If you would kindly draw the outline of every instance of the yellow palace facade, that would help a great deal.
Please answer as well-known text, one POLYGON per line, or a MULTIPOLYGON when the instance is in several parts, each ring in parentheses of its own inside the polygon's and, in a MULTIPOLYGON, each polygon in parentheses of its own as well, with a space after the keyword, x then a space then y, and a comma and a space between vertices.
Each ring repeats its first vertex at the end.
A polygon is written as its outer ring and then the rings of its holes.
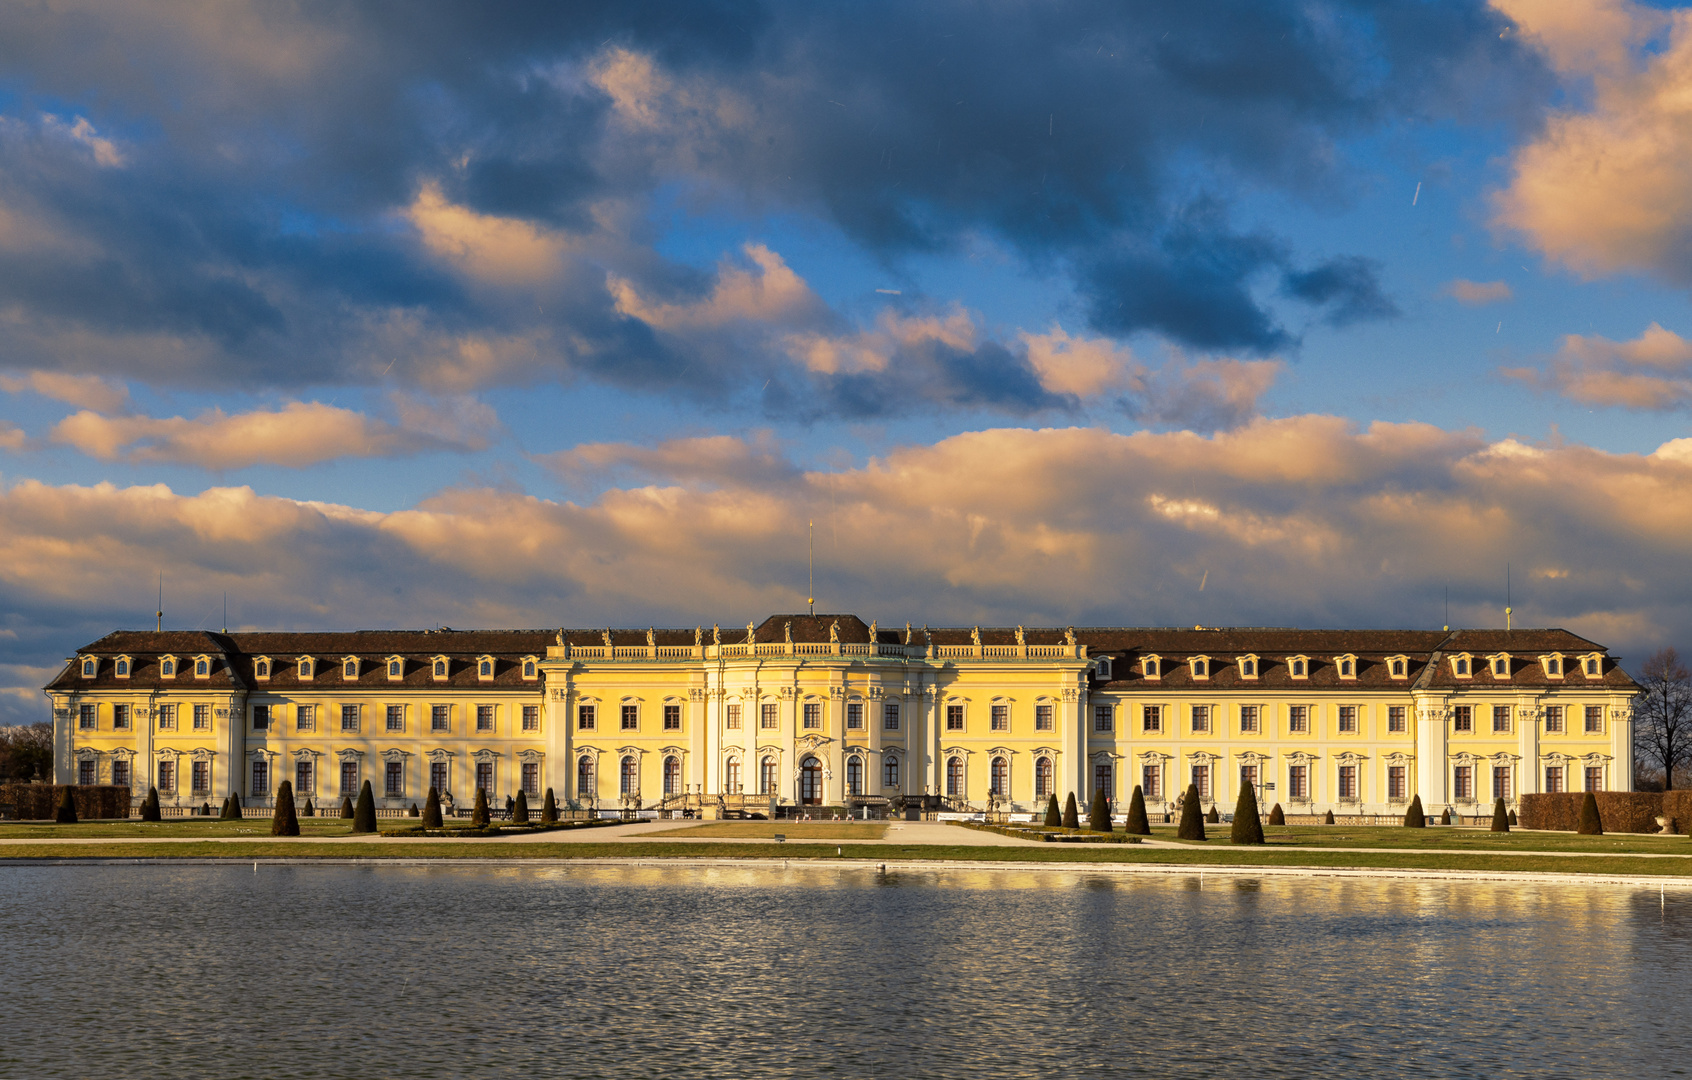
POLYGON ((1291 812, 1398 813, 1418 793, 1427 807, 1473 813, 1533 791, 1631 788, 1633 682, 1602 646, 1562 630, 1377 631, 1257 628, 882 628, 852 615, 787 615, 732 630, 393 631, 266 633, 116 631, 80 650, 45 689, 54 709, 56 782, 156 786, 165 804, 196 805, 236 793, 247 806, 268 806, 283 779, 300 799, 339 800, 369 780, 381 806, 409 807, 433 786, 465 804, 480 787, 499 803, 520 789, 590 808, 690 808, 707 815, 781 805, 860 806, 901 800, 955 808, 1032 810, 1051 793, 1125 800, 1137 783, 1155 811, 1195 783, 1206 803, 1230 809, 1244 783, 1291 812))

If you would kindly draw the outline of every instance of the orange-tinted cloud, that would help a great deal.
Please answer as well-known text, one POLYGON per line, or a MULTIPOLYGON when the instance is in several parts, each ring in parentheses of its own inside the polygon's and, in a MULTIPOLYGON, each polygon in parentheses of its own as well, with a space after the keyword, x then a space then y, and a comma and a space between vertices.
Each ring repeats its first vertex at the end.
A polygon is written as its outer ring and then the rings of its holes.
POLYGON ((1598 335, 1566 335, 1545 369, 1513 368, 1502 371, 1508 377, 1587 405, 1655 411, 1675 410, 1692 404, 1692 342, 1654 322, 1637 338, 1623 343, 1598 335))
POLYGON ((1444 291, 1459 302, 1469 306, 1480 306, 1509 300, 1513 298, 1513 291, 1506 281, 1476 282, 1464 279, 1458 279, 1446 284, 1444 291))

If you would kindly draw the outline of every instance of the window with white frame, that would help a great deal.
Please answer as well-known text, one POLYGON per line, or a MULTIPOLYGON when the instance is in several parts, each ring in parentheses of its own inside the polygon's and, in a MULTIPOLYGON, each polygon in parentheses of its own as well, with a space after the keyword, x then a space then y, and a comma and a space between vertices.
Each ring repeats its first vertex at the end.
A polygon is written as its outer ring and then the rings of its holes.
POLYGON ((431 733, 446 733, 451 731, 451 706, 442 704, 431 705, 431 733))
POLYGON ((536 661, 533 659, 525 659, 523 666, 523 678, 527 680, 531 680, 537 677, 538 670, 536 661))
POLYGON ((1260 706, 1254 704, 1240 705, 1240 732, 1245 733, 1258 733, 1260 729, 1260 706))
POLYGON ((176 671, 176 663, 174 658, 170 657, 163 657, 160 663, 160 672, 162 677, 167 678, 174 678, 176 671))
POLYGON ((295 708, 296 718, 296 732, 313 732, 315 728, 315 715, 316 709, 315 705, 297 704, 295 708))
POLYGON ((946 706, 945 719, 945 730, 952 732, 960 732, 965 730, 965 710, 964 705, 957 703, 950 703, 946 706))
POLYGON ((488 657, 484 657, 479 660, 478 667, 478 677, 481 679, 491 679, 494 675, 494 663, 492 659, 488 657))
POLYGON ((1340 678, 1348 680, 1356 678, 1356 663, 1354 657, 1347 655, 1338 656, 1336 664, 1340 678))
POLYGON ((405 729, 405 705, 388 705, 385 710, 386 724, 386 731, 390 733, 403 733, 405 729))
POLYGON ((157 707, 156 712, 158 730, 167 731, 173 731, 177 729, 177 705, 173 703, 163 703, 157 707))
POLYGON ((1035 731, 1055 731, 1055 711, 1052 703, 1036 703, 1035 710, 1035 731))
POLYGON ((1290 677, 1298 679, 1302 679, 1307 677, 1307 659, 1303 657, 1291 657, 1288 662, 1290 677))
POLYGON ((195 676, 198 678, 204 678, 209 677, 210 671, 210 663, 208 658, 202 656, 197 658, 195 662, 195 676))
POLYGON ((495 706, 490 704, 477 705, 476 714, 476 731, 490 734, 496 730, 496 719, 495 706))
POLYGON ((1588 677, 1596 677, 1600 675, 1600 662, 1599 658, 1595 656, 1585 658, 1583 668, 1584 674, 1588 677))
POLYGON ((1144 732, 1160 732, 1162 727, 1162 705, 1144 705, 1142 709, 1142 723, 1144 732))
POLYGON ((114 668, 114 672, 117 677, 122 678, 127 678, 130 674, 130 660, 126 657, 120 657, 115 661, 114 668))
POLYGON ((391 680, 395 680, 403 678, 404 672, 404 662, 402 658, 398 657, 390 657, 387 664, 387 675, 391 680))
POLYGON ((309 680, 313 678, 314 665, 312 659, 308 657, 300 657, 297 662, 297 677, 303 680, 309 680))
POLYGON ((385 765, 384 792, 386 798, 404 798, 404 766, 402 761, 386 761, 385 765))
POLYGON ((210 704, 201 703, 192 705, 192 726, 194 730, 210 730, 212 726, 212 708, 210 704))
POLYGON ((82 662, 82 676, 85 678, 92 678, 96 676, 98 671, 98 662, 96 658, 90 657, 85 657, 82 662))
MULTIPOLYGON (((822 729, 822 706, 820 702, 812 701, 805 701, 802 707, 802 721, 804 729, 822 729)), ((679 728, 679 715, 677 725, 679 728)))
POLYGON ((847 702, 846 711, 846 726, 848 730, 860 730, 864 728, 863 702, 859 701, 847 702))
POLYGON ((1250 679, 1256 679, 1258 675, 1258 664, 1256 655, 1250 655, 1239 658, 1240 673, 1243 678, 1250 679))
POLYGON ((1466 655, 1459 655, 1453 659, 1453 672, 1457 677, 1466 678, 1470 676, 1470 658, 1466 655))
POLYGON ((886 701, 884 705, 883 716, 884 720, 883 729, 887 731, 900 731, 900 704, 896 701, 886 701))
POLYGON ((355 798, 359 795, 360 779, 360 763, 355 757, 341 760, 340 769, 340 797, 345 798, 355 798))
POLYGON ((540 730, 540 709, 538 705, 523 705, 521 723, 523 732, 536 732, 540 730))
POLYGON ((269 680, 271 673, 271 668, 270 661, 266 658, 259 658, 255 664, 255 677, 260 680, 269 680))
POLYGON ((778 710, 778 703, 773 701, 760 702, 760 730, 777 730, 779 721, 778 710))
POLYGON ((1289 706, 1288 715, 1289 719, 1288 730, 1293 733, 1308 733, 1310 729, 1309 718, 1310 706, 1300 704, 1289 706))
POLYGON ((596 706, 592 704, 580 704, 577 712, 578 730, 596 730, 596 706))
POLYGON ((356 680, 359 675, 359 663, 357 659, 352 657, 348 657, 343 660, 343 678, 347 680, 356 680))
MULTIPOLYGON (((1105 733, 1111 733, 1114 729, 1114 707, 1107 704, 1101 704, 1094 707, 1095 725, 1094 732, 1105 733)), ((1008 725, 1004 730, 1008 730, 1008 725)))
POLYGON ((621 730, 638 730, 639 724, 639 710, 638 705, 631 703, 625 703, 620 706, 621 730))
POLYGON ((341 709, 341 733, 355 734, 360 731, 361 723, 361 707, 357 704, 342 704, 341 709))
POLYGON ((742 730, 742 706, 738 703, 730 703, 725 706, 725 728, 729 730, 742 730))
POLYGON ((1192 705, 1191 710, 1191 730, 1195 733, 1202 733, 1209 732, 1211 727, 1211 705, 1192 705))
POLYGON ((1161 674, 1161 662, 1158 656, 1153 655, 1142 658, 1142 672, 1144 677, 1148 679, 1159 679, 1161 674))
POLYGON ((1195 657, 1190 661, 1192 677, 1198 680, 1207 680, 1209 676, 1210 662, 1208 657, 1195 657))
POLYGON ((1492 658, 1492 674, 1498 678, 1508 678, 1510 674, 1510 662, 1508 657, 1504 656, 1500 656, 1492 658))
POLYGON ((1340 733, 1358 733, 1358 707, 1354 705, 1340 705, 1337 710, 1337 728, 1340 733))
POLYGON ((438 680, 447 678, 449 673, 449 662, 444 658, 436 658, 433 663, 433 678, 438 680))
POLYGON ((1603 710, 1601 706, 1593 705, 1587 705, 1584 711, 1584 729, 1587 734, 1598 734, 1603 732, 1603 710))
POLYGON ((1391 677, 1397 679, 1407 677, 1407 658, 1400 656, 1389 658, 1389 673, 1391 677))

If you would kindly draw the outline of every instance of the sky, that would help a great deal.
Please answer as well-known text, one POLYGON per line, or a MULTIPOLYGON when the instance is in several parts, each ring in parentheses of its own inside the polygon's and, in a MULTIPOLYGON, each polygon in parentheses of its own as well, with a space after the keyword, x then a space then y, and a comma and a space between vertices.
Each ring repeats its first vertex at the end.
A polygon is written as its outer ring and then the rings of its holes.
POLYGON ((1631 667, 1663 645, 1692 646, 1692 499, 1692 11, 1616 0, 877 3, 120 3, 59 0, 0 6, 0 724, 46 719, 41 687, 76 648, 116 629, 163 624, 180 629, 741 625, 776 612, 816 607, 895 625, 1502 626, 1561 626, 1610 646, 1631 667))

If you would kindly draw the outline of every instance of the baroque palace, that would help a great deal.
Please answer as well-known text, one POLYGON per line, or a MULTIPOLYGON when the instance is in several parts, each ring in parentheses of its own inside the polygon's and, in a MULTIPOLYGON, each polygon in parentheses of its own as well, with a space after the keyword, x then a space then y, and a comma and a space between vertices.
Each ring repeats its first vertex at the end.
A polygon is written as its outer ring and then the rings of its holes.
POLYGON ((857 807, 916 797, 929 806, 1032 810, 1051 793, 1124 800, 1138 783, 1155 811, 1194 783, 1206 804, 1230 809, 1243 784, 1255 784, 1261 802, 1304 812, 1396 813, 1418 792, 1428 809, 1473 813, 1526 792, 1631 788, 1633 681, 1602 646, 1560 629, 1422 631, 1122 628, 881 628, 851 615, 786 615, 744 629, 239 633, 117 631, 83 648, 45 689, 53 705, 57 782, 157 788, 166 804, 201 804, 235 792, 247 806, 266 806, 284 778, 300 800, 352 797, 366 779, 387 808, 420 802, 431 785, 465 803, 478 787, 499 801, 521 789, 590 807, 692 808, 707 815, 779 803, 857 807))

